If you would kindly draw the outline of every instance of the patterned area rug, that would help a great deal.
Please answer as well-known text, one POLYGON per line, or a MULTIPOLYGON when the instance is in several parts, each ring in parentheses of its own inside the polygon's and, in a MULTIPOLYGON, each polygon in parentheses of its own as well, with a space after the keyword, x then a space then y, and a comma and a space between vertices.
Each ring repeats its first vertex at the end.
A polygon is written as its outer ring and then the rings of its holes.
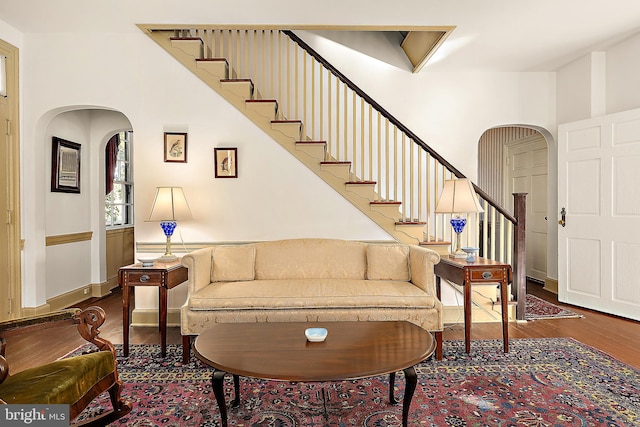
POLYGON ((553 319, 562 318, 579 318, 584 316, 570 310, 553 304, 531 294, 527 294, 525 304, 525 320, 553 319))
MULTIPOLYGON (((530 427, 559 426, 640 426, 640 371, 639 371, 573 339, 510 339, 510 353, 503 354, 500 340, 473 340, 471 355, 465 355, 462 341, 445 341, 443 361, 428 360, 417 366, 418 384, 410 409, 408 425, 437 427, 490 426, 530 427)), ((241 405, 229 411, 229 427, 326 427, 397 427, 401 425, 401 404, 391 405, 388 399, 388 375, 366 379, 323 383, 296 383, 241 378, 241 405)), ((181 346, 169 345, 166 359, 161 359, 159 346, 131 345, 128 359, 119 358, 120 377, 124 384, 123 395, 134 404, 132 412, 113 424, 138 427, 157 426, 220 426, 220 416, 211 387, 211 370, 194 358, 188 366, 181 363, 181 346)), ((76 422, 111 407, 105 393, 90 406, 76 422)), ((404 390, 404 379, 401 372, 396 380, 396 395, 401 396, 404 390)), ((229 403, 233 389, 231 378, 227 375, 225 391, 229 403)))

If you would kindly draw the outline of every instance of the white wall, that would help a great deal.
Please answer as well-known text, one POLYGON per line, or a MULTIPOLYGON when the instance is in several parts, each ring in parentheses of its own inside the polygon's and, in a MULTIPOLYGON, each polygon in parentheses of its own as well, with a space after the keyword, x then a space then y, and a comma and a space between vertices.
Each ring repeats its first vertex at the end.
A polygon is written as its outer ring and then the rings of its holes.
POLYGON ((607 74, 606 78, 607 96, 606 105, 608 114, 612 114, 637 108, 640 104, 640 33, 614 46, 607 51, 607 74))

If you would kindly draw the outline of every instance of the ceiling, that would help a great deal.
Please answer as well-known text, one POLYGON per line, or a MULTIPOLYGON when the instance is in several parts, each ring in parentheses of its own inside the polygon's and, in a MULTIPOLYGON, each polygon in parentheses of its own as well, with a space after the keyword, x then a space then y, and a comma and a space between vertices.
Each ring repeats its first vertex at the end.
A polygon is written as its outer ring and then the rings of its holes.
POLYGON ((116 33, 139 32, 135 24, 230 24, 281 25, 288 28, 321 27, 326 26, 332 29, 353 29, 408 31, 437 26, 455 27, 422 72, 437 71, 552 71, 594 50, 601 50, 640 31, 640 0, 405 0, 401 2, 382 0, 272 0, 236 0, 232 2, 220 0, 111 0, 102 2, 82 0, 0 0, 0 22, 0 28, 19 35, 34 33, 73 33, 93 32, 116 33))

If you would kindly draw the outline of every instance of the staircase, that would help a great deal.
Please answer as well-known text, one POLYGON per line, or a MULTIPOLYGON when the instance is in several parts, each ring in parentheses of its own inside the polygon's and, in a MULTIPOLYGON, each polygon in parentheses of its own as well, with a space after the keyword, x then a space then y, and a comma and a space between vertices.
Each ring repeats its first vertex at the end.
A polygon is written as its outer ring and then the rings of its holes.
MULTIPOLYGON (((448 217, 434 214, 436 202, 445 180, 464 177, 460 172, 290 31, 273 29, 226 29, 212 26, 164 27, 140 25, 141 29, 188 69, 245 115, 290 153, 395 239, 402 243, 427 245, 441 253, 447 253, 452 237, 448 217)), ((479 246, 484 257, 514 264, 518 296, 525 289, 524 258, 512 248, 524 249, 518 235, 524 236, 524 230, 517 229, 518 219, 493 202, 480 188, 476 188, 485 212, 469 215, 463 238, 463 246, 479 246)), ((524 314, 524 296, 518 308, 518 317, 524 314)))

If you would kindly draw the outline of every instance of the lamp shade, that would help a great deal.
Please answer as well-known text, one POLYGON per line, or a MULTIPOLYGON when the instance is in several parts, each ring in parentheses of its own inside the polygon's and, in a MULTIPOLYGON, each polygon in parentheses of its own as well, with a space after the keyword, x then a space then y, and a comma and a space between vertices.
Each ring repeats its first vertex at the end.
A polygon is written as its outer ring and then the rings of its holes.
POLYGON ((174 221, 191 219, 192 215, 183 191, 182 187, 157 187, 155 198, 153 202, 149 216, 147 221, 174 221))
POLYGON ((480 204, 471 181, 465 178, 465 179, 446 180, 435 210, 436 213, 461 213, 484 212, 480 204))

